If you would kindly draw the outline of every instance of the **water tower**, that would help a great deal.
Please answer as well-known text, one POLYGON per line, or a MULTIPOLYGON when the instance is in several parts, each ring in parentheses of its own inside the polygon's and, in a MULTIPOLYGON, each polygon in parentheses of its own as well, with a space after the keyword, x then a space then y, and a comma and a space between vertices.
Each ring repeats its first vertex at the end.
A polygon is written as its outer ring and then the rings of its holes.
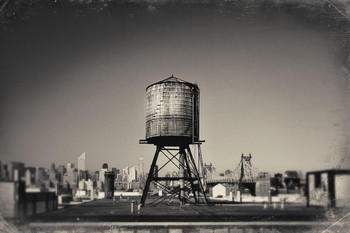
POLYGON ((199 90, 198 86, 172 76, 164 80, 150 85, 146 89, 146 139, 140 141, 141 144, 155 144, 156 150, 149 172, 141 200, 141 205, 144 205, 148 194, 151 183, 153 183, 167 195, 158 197, 155 204, 160 202, 172 196, 179 198, 180 203, 195 203, 207 202, 203 183, 203 177, 201 167, 202 162, 200 150, 200 145, 203 141, 199 141, 199 90), (170 163, 174 164, 178 170, 178 176, 168 176, 162 177, 157 174, 170 163), (198 145, 198 161, 196 162, 190 148, 191 144, 198 145), (157 164, 159 156, 165 156, 166 162, 162 165, 157 164), (174 184, 174 182, 178 183, 177 187, 169 187, 169 183, 174 184), (159 167, 157 172, 155 167, 159 167))

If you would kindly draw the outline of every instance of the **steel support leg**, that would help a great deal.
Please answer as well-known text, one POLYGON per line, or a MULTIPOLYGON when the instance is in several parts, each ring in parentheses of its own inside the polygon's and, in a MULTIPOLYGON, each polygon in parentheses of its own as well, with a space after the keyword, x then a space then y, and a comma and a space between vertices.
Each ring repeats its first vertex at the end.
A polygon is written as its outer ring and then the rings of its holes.
POLYGON ((195 162, 190 149, 188 145, 187 148, 187 149, 189 153, 190 162, 191 160, 194 170, 194 172, 199 184, 199 188, 200 188, 203 194, 204 198, 204 202, 207 203, 207 201, 205 191, 200 178, 195 162))
POLYGON ((185 177, 184 169, 184 165, 185 155, 186 157, 185 151, 183 147, 180 147, 180 151, 179 166, 179 178, 180 176, 179 183, 179 192, 180 205, 184 204, 183 198, 184 196, 184 175, 185 177))
POLYGON ((162 147, 158 146, 157 147, 152 164, 151 165, 147 180, 144 188, 140 204, 142 205, 140 206, 144 206, 148 193, 150 184, 151 184, 154 174, 154 170, 158 157, 159 153, 162 147))
POLYGON ((189 179, 190 177, 190 182, 193 195, 194 195, 194 199, 196 204, 198 203, 197 196, 195 190, 194 184, 192 180, 191 168, 190 168, 188 160, 188 156, 185 157, 185 162, 187 167, 188 173, 189 179))

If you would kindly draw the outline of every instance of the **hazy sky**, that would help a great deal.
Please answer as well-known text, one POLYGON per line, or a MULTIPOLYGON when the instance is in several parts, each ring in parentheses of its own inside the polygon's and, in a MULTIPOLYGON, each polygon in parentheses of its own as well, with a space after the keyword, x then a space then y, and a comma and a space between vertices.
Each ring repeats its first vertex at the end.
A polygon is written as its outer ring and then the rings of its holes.
MULTIPOLYGON (((38 14, 14 26, 13 31, 2 32, 0 67, 1 114, 0 123, 0 154, 2 162, 23 161, 28 166, 48 166, 51 161, 57 164, 77 163, 77 156, 87 151, 87 169, 99 169, 105 161, 111 166, 120 168, 137 164, 140 154, 144 157, 146 170, 150 165, 155 149, 153 145, 139 145, 137 140, 145 138, 145 89, 149 84, 167 78, 172 75, 190 82, 196 82, 201 90, 200 129, 201 138, 207 141, 202 145, 203 161, 213 163, 219 170, 234 169, 239 161, 241 153, 251 153, 261 171, 280 172, 287 170, 299 170, 308 171, 335 167, 341 160, 349 144, 347 140, 347 95, 336 41, 323 31, 283 14, 272 17, 259 16, 240 18, 233 12, 222 12, 213 8, 189 9, 173 8, 160 9, 143 7, 134 10, 122 11, 110 15, 102 12, 73 17, 69 12, 38 14)), ((349 167, 348 157, 341 167, 349 167)))

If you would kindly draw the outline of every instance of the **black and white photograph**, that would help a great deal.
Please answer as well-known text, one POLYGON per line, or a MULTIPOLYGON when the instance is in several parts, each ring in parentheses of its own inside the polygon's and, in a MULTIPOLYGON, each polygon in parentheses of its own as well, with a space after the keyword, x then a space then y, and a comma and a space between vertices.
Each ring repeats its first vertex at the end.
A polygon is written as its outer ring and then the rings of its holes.
POLYGON ((19 233, 75 233, 79 232, 116 233, 295 233, 345 233, 350 231, 350 0, 0 0, 0 232, 19 233))

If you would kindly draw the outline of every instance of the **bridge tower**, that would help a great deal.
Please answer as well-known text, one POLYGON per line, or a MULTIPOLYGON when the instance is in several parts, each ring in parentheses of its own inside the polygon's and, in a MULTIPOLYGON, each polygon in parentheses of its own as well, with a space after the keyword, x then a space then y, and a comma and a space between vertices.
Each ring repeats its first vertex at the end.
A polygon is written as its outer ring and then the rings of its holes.
POLYGON ((241 193, 243 192, 245 188, 249 189, 251 194, 254 196, 256 195, 256 186, 255 188, 256 182, 256 178, 258 174, 258 169, 254 165, 252 161, 252 157, 250 153, 248 156, 247 156, 242 153, 240 162, 239 163, 235 171, 238 172, 238 182, 241 193))

